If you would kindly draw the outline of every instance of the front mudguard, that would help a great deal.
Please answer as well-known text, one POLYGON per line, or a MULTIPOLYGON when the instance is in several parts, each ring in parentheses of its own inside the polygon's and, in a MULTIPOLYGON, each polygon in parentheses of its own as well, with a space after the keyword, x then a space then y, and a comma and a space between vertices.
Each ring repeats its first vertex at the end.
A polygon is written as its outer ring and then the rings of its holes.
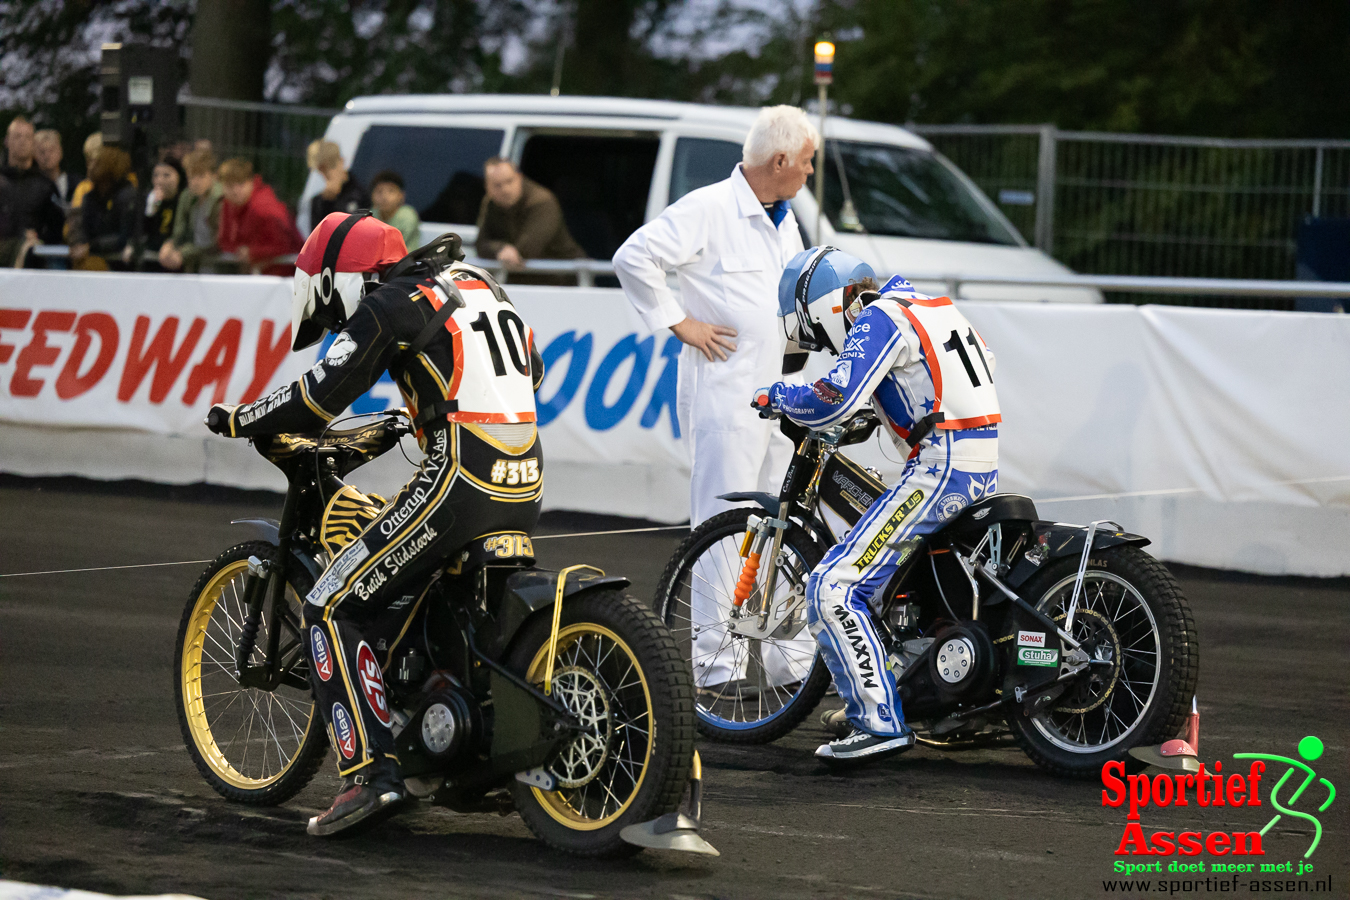
MULTIPOLYGON (((1089 527, 1037 520, 1031 524, 1034 541, 1031 550, 1016 561, 1005 580, 1010 587, 1017 588, 1028 580, 1046 564, 1064 557, 1081 557, 1089 527), (1046 548, 1044 556, 1037 562, 1035 548, 1042 545, 1046 548)), ((1119 546, 1147 546, 1152 542, 1146 537, 1117 530, 1099 528, 1094 535, 1092 547, 1094 551, 1119 546)))
MULTIPOLYGON (((796 512, 788 517, 799 525, 826 551, 837 542, 827 525, 817 516, 803 515, 801 505, 795 505, 796 512)), ((766 492, 735 492, 719 495, 718 499, 736 502, 750 501, 758 505, 772 517, 778 517, 781 505, 779 498, 766 492)))
MULTIPOLYGON (((231 521, 232 525, 242 525, 251 528, 258 536, 274 545, 280 545, 279 524, 277 520, 266 518, 245 518, 231 521)), ((298 547, 292 546, 291 551, 292 557, 317 581, 321 575, 324 567, 315 559, 302 552, 298 547)))
MULTIPOLYGON (((514 573, 507 578, 500 605, 494 622, 478 632, 478 647, 483 654, 495 660, 500 659, 524 623, 535 613, 548 608, 555 603, 559 571, 531 568, 514 573)), ((623 589, 632 583, 624 577, 598 575, 591 571, 573 571, 566 576, 563 594, 564 600, 585 592, 601 588, 623 589)))

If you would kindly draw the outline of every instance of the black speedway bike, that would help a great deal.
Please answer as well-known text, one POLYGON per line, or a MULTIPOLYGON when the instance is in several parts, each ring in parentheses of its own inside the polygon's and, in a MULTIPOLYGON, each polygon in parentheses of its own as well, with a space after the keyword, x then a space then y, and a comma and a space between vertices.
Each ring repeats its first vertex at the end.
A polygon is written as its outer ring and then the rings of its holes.
MULTIPOLYGON (((666 625, 643 604, 622 592, 629 582, 584 565, 551 572, 534 567, 532 542, 524 533, 480 537, 453 554, 416 599, 416 612, 374 643, 381 666, 402 770, 410 795, 463 812, 516 810, 536 836, 558 849, 585 856, 613 855, 647 846, 717 853, 697 835, 700 784, 689 671, 666 625), (692 816, 677 810, 689 782, 692 816)), ((366 496, 342 480, 350 471, 396 446, 410 429, 405 419, 393 414, 348 431, 252 438, 256 450, 285 473, 289 486, 280 520, 240 520, 258 530, 260 539, 237 544, 212 561, 193 587, 178 632, 174 665, 177 712, 186 746, 206 781, 226 799, 244 804, 280 805, 307 785, 326 756, 330 739, 313 700, 301 604, 330 559, 376 515, 383 500, 366 496)))
MULTIPOLYGON (((966 505, 933 534, 884 545, 901 553, 899 569, 871 601, 870 618, 883 643, 908 721, 924 744, 955 749, 1005 738, 1009 730, 1029 757, 1052 773, 1094 778, 1107 760, 1125 760, 1129 749, 1173 738, 1188 714, 1198 675, 1198 641, 1189 605, 1168 569, 1142 549, 1149 541, 1107 521, 1081 526, 1043 521, 1027 496, 994 494, 966 505)), ((701 733, 716 740, 746 744, 773 741, 795 728, 823 699, 832 679, 805 622, 805 583, 810 572, 887 488, 878 473, 855 464, 839 448, 867 440, 880 424, 869 410, 839 426, 812 432, 783 418, 779 426, 797 447, 779 495, 740 492, 724 498, 755 504, 727 511, 700 524, 679 547, 661 578, 654 605, 675 634, 696 674, 715 665, 722 678, 696 677, 696 712, 701 733)))

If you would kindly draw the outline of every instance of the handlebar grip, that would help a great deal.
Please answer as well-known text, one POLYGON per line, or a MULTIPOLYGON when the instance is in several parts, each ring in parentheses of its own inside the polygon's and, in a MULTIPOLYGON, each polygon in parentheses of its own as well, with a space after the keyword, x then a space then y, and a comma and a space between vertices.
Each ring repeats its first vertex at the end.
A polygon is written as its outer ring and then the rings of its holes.
POLYGON ((213 406, 208 413, 206 420, 206 425, 213 433, 225 435, 229 433, 229 421, 231 410, 218 406, 213 406))

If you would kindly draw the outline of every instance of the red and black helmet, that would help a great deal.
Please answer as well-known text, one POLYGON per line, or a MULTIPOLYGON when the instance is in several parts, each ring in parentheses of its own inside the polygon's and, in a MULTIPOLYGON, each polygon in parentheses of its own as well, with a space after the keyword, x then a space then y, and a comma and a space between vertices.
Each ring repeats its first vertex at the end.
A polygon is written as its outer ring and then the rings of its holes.
POLYGON ((378 274, 407 255, 407 248, 398 230, 363 211, 355 214, 332 213, 325 217, 309 236, 297 257, 293 288, 292 349, 297 351, 320 342, 325 331, 341 331, 365 294, 367 275, 378 274))

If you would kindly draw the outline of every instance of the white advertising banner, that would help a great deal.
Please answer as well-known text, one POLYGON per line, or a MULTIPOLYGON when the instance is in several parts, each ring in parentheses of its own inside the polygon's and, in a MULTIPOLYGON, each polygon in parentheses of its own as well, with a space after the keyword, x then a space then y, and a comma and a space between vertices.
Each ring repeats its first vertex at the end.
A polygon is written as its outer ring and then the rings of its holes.
MULTIPOLYGON (((1000 429, 1000 490, 1030 494, 1046 517, 1070 522, 1109 518, 1154 539, 1154 552, 1168 560, 1272 574, 1350 575, 1350 364, 1350 317, 1182 308, 967 302, 962 308, 997 354, 996 379, 1005 422, 1000 429)), ((289 354, 289 282, 271 278, 0 271, 0 470, 23 475, 76 475, 283 489, 282 477, 244 443, 207 435, 200 421, 212 402, 242 403, 298 377, 326 348, 289 354)), ((688 517, 688 456, 674 409, 679 344, 669 332, 648 333, 618 290, 509 286, 549 368, 537 398, 547 471, 546 507, 620 514, 676 523, 688 517)), ((364 487, 388 491, 408 477, 408 463, 392 453, 353 476, 364 487)), ((873 442, 849 453, 883 470, 892 484, 901 467, 895 449, 873 442)), ((388 376, 351 407, 354 413, 376 412, 401 402, 388 376)))

